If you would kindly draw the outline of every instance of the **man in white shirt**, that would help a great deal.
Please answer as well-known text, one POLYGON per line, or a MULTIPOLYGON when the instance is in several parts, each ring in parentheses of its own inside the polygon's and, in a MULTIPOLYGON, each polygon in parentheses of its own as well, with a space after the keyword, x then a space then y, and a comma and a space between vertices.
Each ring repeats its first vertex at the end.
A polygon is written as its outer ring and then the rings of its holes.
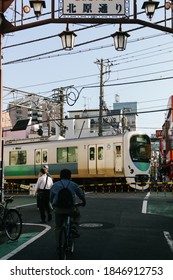
POLYGON ((52 217, 50 203, 50 190, 53 184, 53 181, 51 177, 47 175, 43 167, 40 171, 40 176, 37 181, 36 186, 37 203, 37 207, 38 207, 40 212, 41 222, 44 223, 46 222, 46 213, 45 215, 46 211, 48 216, 48 221, 51 221, 52 217))

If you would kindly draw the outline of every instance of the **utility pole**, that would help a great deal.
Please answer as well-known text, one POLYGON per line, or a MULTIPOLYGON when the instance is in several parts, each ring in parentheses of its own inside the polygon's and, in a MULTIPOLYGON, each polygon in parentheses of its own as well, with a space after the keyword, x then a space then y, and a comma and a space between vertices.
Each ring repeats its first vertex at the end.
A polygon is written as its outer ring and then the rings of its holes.
POLYGON ((57 104, 58 108, 59 109, 57 114, 59 115, 58 119, 54 120, 56 124, 59 128, 59 135, 65 137, 66 126, 65 128, 64 123, 64 103, 66 102, 67 98, 65 94, 64 93, 65 89, 66 88, 63 87, 59 88, 53 89, 54 94, 52 96, 52 103, 57 104))
POLYGON ((100 64, 100 90, 99 105, 99 127, 98 136, 102 136, 103 128, 103 108, 104 94, 103 79, 103 74, 104 76, 103 69, 103 59, 101 59, 100 64))
POLYGON ((64 92, 63 88, 60 88, 59 94, 60 110, 60 136, 63 136, 64 138, 64 92))
POLYGON ((99 65, 100 65, 100 88, 99 105, 99 125, 98 136, 102 136, 103 134, 103 118, 104 102, 104 78, 103 78, 105 74, 109 74, 110 73, 109 69, 110 65, 111 65, 109 60, 104 61, 102 58, 101 60, 97 60, 95 63, 99 65), (108 67, 108 71, 106 70, 104 72, 104 65, 107 70, 107 66, 108 67))
MULTIPOLYGON (((2 50, 2 34, 0 34, 0 189, 1 187, 0 194, 0 202, 2 202, 4 198, 3 199, 4 194, 3 191, 4 193, 3 186, 3 142, 2 135, 3 137, 2 132, 2 52, 1 54, 2 50)), ((1 4, 2 6, 2 3, 1 4)))
MULTIPOLYGON (((0 0, 0 202, 3 202, 4 200, 4 178, 3 153, 3 144, 2 125, 2 105, 3 91, 2 72, 2 46, 3 34, 2 30, 7 24, 7 20, 5 23, 4 20, 5 19, 3 14, 8 8, 14 0, 12 0, 4 1, 0 0)), ((10 23, 9 25, 11 25, 10 23)))

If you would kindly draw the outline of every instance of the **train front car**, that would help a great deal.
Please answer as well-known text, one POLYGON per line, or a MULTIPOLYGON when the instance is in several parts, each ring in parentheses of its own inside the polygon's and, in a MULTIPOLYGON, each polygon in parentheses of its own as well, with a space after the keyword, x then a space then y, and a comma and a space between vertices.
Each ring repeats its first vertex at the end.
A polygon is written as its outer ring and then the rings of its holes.
POLYGON ((125 176, 127 181, 133 189, 134 188, 140 190, 144 190, 148 188, 149 186, 148 182, 149 182, 150 163, 151 155, 151 148, 150 139, 148 135, 143 133, 135 132, 128 132, 130 133, 125 133, 124 138, 124 166, 125 176))

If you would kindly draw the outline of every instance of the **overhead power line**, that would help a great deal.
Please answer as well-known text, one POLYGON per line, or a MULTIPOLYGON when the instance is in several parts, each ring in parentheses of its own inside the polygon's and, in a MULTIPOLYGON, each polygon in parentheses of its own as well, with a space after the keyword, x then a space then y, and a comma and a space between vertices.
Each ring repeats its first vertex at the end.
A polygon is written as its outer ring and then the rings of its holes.
MULTIPOLYGON (((60 54, 56 54, 59 52, 64 50, 62 48, 53 50, 46 52, 30 56, 21 58, 14 60, 8 61, 3 63, 3 65, 13 64, 16 63, 29 62, 37 60, 55 58, 53 57, 60 56, 69 55, 82 53, 83 52, 92 51, 113 46, 113 44, 109 44, 111 45, 103 46, 93 47, 89 49, 85 50, 76 51, 72 51, 60 54), (54 54, 56 55, 53 55, 54 54)), ((80 43, 75 45, 75 48, 85 45, 97 42, 110 38, 110 35, 106 36, 91 40, 80 43)), ((141 41, 142 40, 154 38, 159 36, 163 36, 167 34, 165 33, 163 34, 152 35, 136 39, 130 40, 129 39, 128 43, 132 43, 141 41)), ((52 36, 57 36, 55 35, 54 35, 52 36)), ((30 42, 32 42, 31 40, 30 42)))

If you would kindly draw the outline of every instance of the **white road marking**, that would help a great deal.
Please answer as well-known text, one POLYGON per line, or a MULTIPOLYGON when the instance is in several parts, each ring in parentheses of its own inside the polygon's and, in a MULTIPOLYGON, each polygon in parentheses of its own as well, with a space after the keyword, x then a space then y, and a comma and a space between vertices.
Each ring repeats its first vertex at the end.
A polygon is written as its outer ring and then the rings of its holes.
POLYGON ((150 192, 148 192, 143 201, 142 208, 142 213, 146 214, 147 213, 147 209, 148 199, 150 195, 150 192))
POLYGON ((50 230, 52 228, 48 225, 44 224, 39 224, 27 223, 23 223, 23 225, 41 226, 46 228, 41 232, 32 238, 27 241, 23 244, 18 247, 6 255, 1 258, 1 260, 6 260, 10 258, 14 255, 16 254, 23 249, 36 240, 46 233, 46 232, 50 230))
POLYGON ((16 208, 21 208, 30 206, 38 204, 36 203, 30 203, 32 204, 28 204, 20 205, 16 206, 16 208))
MULTIPOLYGON (((172 253, 173 253, 173 241, 171 236, 169 232, 165 231, 163 231, 164 236, 172 253)), ((142 209, 142 213, 145 213, 146 215, 147 211, 147 207, 148 199, 150 195, 150 193, 149 191, 143 201, 142 209)))
MULTIPOLYGON (((20 246, 9 253, 1 258, 0 259, 1 260, 6 260, 10 258, 17 253, 23 249, 36 240, 46 233, 46 232, 50 230, 52 228, 48 225, 44 224, 25 223, 22 224, 24 225, 41 226, 46 228, 41 232, 21 245, 20 246)), ((14 208, 20 208, 29 206, 36 205, 36 203, 30 203, 32 204, 19 205, 14 208)), ((87 194, 91 192, 86 192, 88 193, 84 193, 87 194)))
POLYGON ((169 232, 165 231, 163 231, 164 236, 166 240, 171 251, 172 253, 173 251, 173 241, 171 236, 169 232))

